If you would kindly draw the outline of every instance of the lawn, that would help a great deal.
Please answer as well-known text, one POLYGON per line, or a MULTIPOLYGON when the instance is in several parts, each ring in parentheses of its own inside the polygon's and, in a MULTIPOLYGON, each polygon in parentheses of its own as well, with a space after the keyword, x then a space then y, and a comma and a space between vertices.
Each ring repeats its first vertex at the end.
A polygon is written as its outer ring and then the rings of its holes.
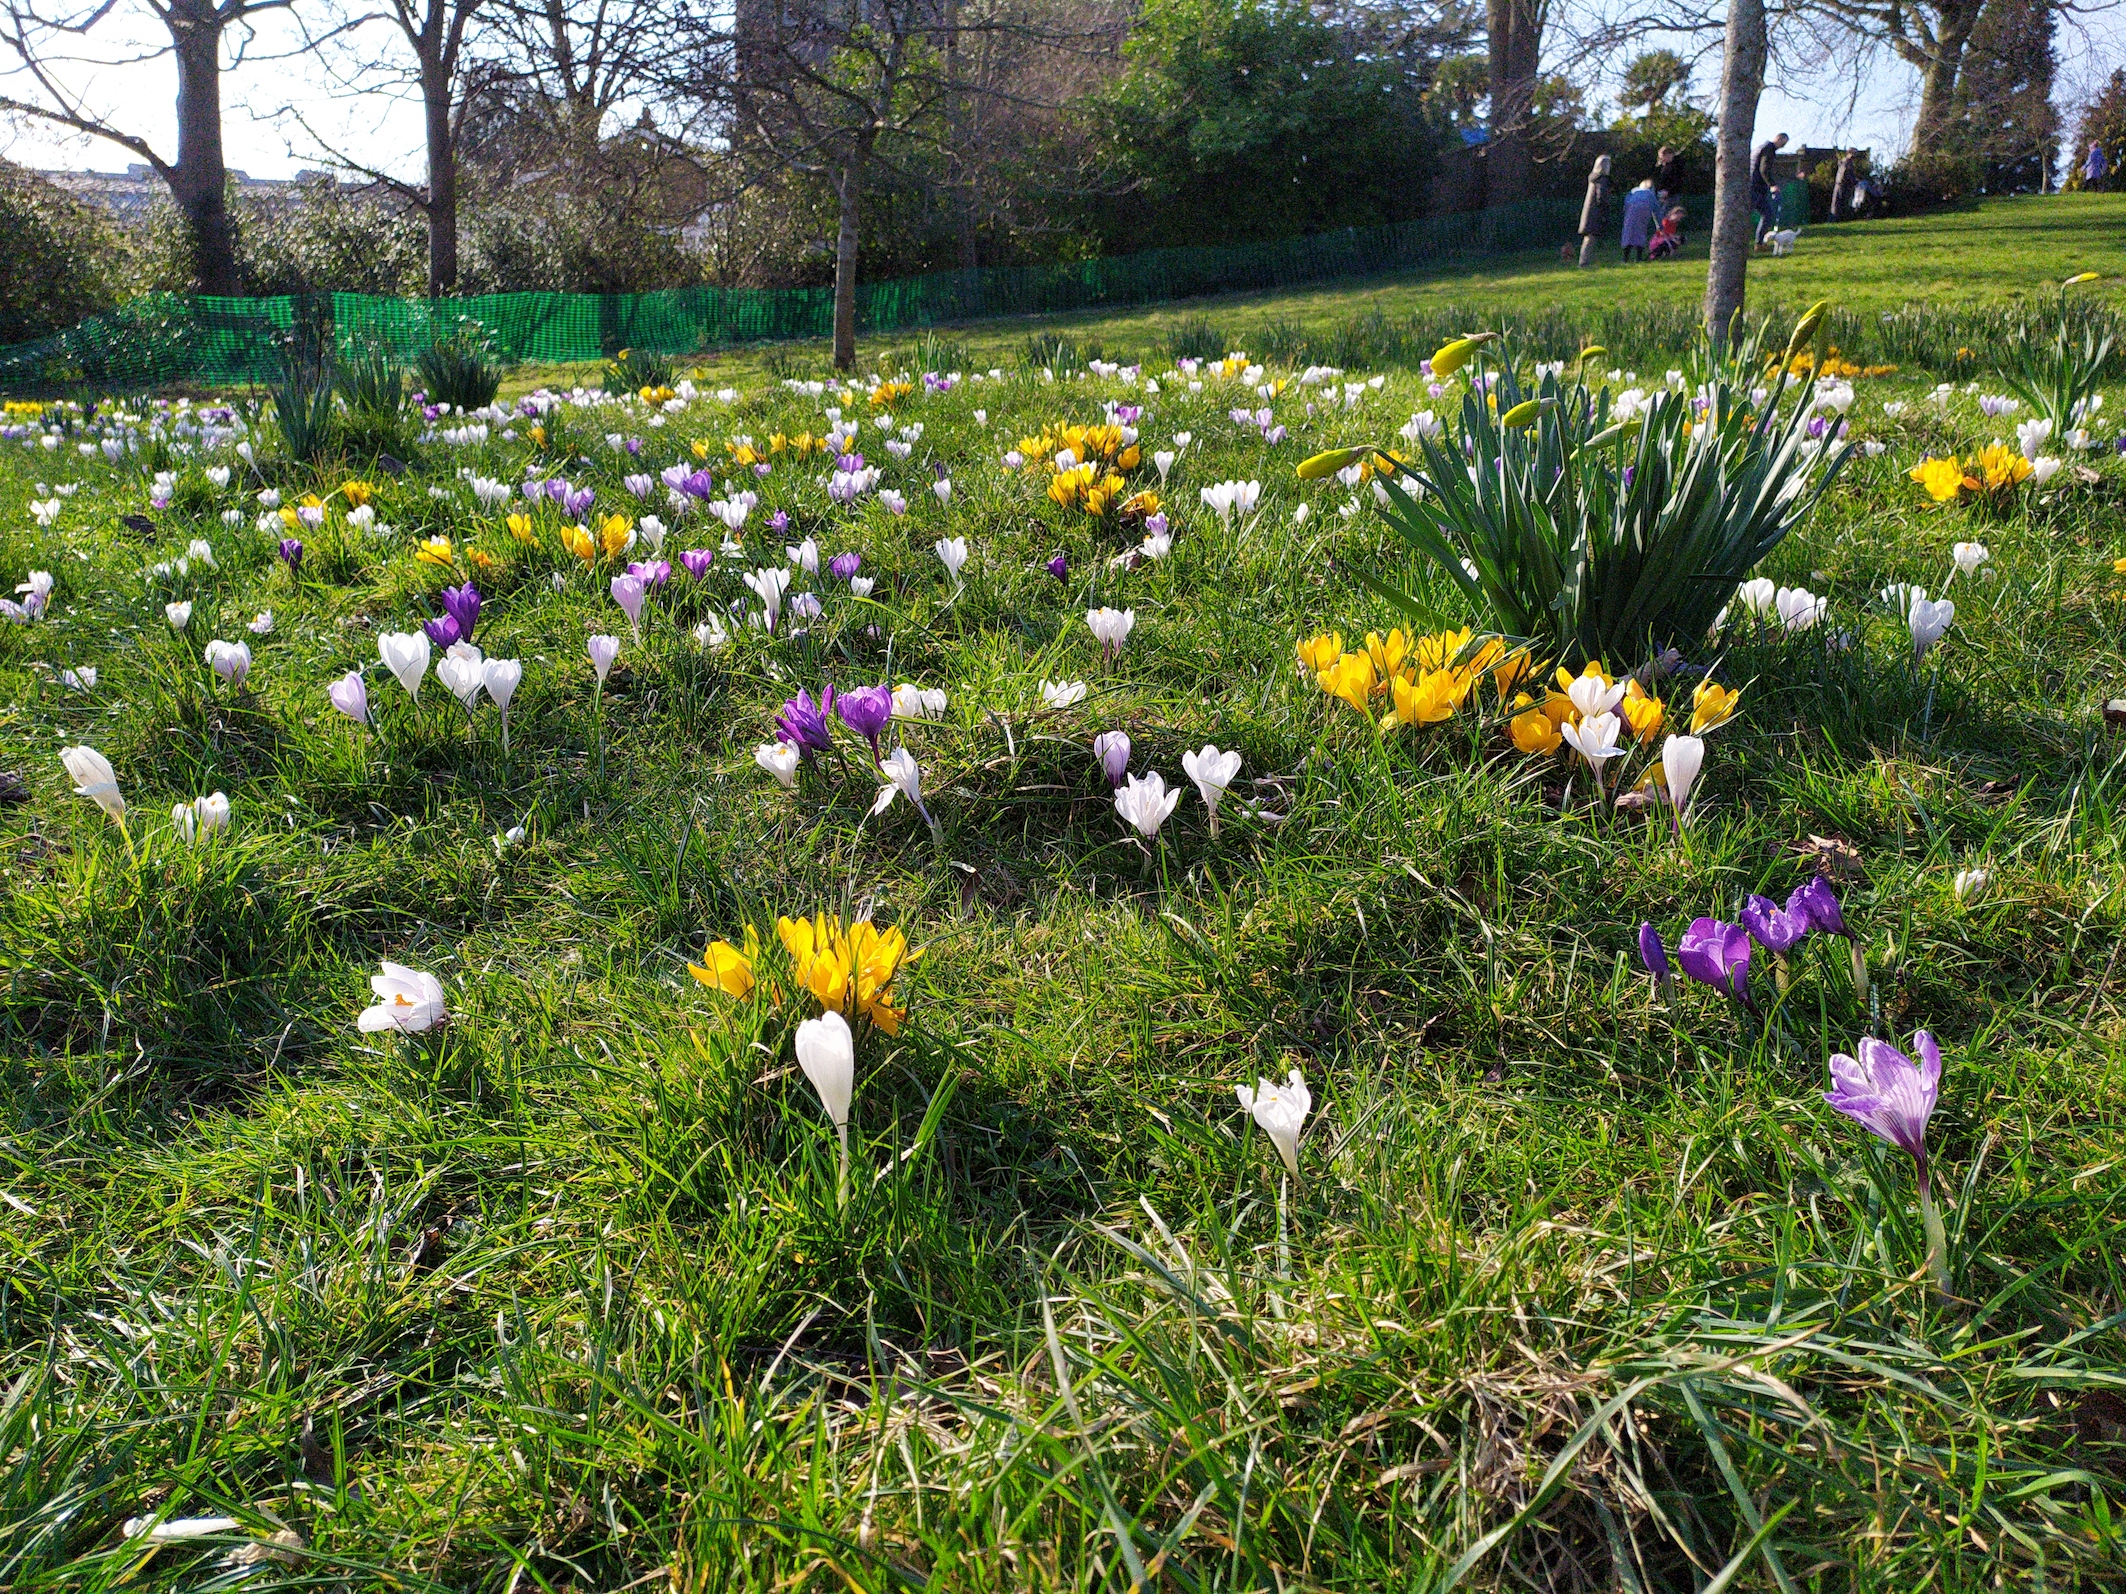
MULTIPOLYGON (((540 391, 480 420, 405 421, 398 476, 370 450, 300 464, 268 412, 143 400, 19 416, 0 450, 0 559, 33 613, 0 628, 0 965, 0 1584, 11 1588, 988 1589, 2100 1590, 2125 1578, 2121 747, 2102 710, 2126 682, 2125 472, 2104 425, 2052 473, 1936 504, 1905 473, 1923 458, 2018 441, 1990 351, 1839 383, 1807 467, 1825 492, 1762 566, 1793 623, 1730 602, 1719 632, 1640 672, 1606 797, 1640 786, 1711 681, 1737 693, 1686 810, 1597 799, 1573 751, 1524 751, 1550 678, 1497 676, 1450 640, 1433 658, 1463 693, 1428 724, 1390 724, 1401 688, 1339 701, 1295 649, 1408 624, 1363 578, 1407 586, 1421 633, 1491 622, 1441 571, 1412 565, 1362 481, 1295 474, 1315 451, 1458 419, 1465 384, 1392 361, 1302 385, 1290 365, 1179 368, 1169 331, 1347 320, 1373 297, 1465 317, 1626 283, 1525 267, 1076 323, 1038 364, 1023 326, 956 333, 845 387, 804 361, 723 361, 671 396, 540 391), (1945 1234, 1931 1250, 1910 1159, 1826 1105, 1830 1057, 1925 1029, 1944 1059, 1927 1145, 1945 1234), (1749 1001, 1642 968, 1640 942, 1823 881, 1849 928, 1754 956, 1749 1001), (816 694, 908 685, 878 745, 921 771, 881 808, 863 695, 814 729, 816 694), (416 675, 413 635, 468 620, 484 658, 522 664, 505 718, 435 642, 416 675), (1112 731, 1180 800, 1146 836, 1102 768, 1112 731), (1298 1072, 1310 1101, 1293 1166, 1238 1095, 1298 1072), (1110 461, 1125 490, 1092 514, 1051 463, 1062 447, 1110 461), (853 973, 808 956, 801 918, 881 932, 853 973), (75 792, 63 747, 108 759, 125 817, 75 792), (832 1010, 854 1019, 846 1140, 836 1134, 832 1010), (1920 654, 1899 582, 1955 604, 1920 654), (803 444, 841 422, 868 469, 853 481, 803 444), (1240 755, 1215 811, 1183 764, 1240 755), (1168 516, 1161 540, 1121 500, 1148 490, 1168 516)), ((1998 231, 2013 242, 1921 315, 1954 315, 2080 265, 2112 199, 1824 232, 1753 278, 1786 303, 1827 295, 1886 310, 1998 231)), ((1584 373, 1611 400, 1692 367, 1682 345, 1584 373)), ((1631 278, 1694 297, 1687 265, 1631 278)))

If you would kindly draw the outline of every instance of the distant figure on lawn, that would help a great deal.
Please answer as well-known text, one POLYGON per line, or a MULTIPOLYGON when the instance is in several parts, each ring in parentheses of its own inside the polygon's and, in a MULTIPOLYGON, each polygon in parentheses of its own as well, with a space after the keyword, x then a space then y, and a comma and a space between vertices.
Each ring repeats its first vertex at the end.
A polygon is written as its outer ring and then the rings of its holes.
POLYGON ((2102 145, 2092 140, 2085 159, 2083 177, 2084 186, 2093 189, 2099 187, 2104 181, 2108 173, 2108 163, 2102 145))
POLYGON ((1654 186, 1664 207, 1680 194, 1681 178, 1681 162, 1679 154, 1672 146, 1662 145, 1657 152, 1654 176, 1654 186))
POLYGON ((1760 247, 1766 234, 1778 225, 1776 193, 1777 186, 1776 157, 1789 141, 1787 133, 1782 132, 1760 146, 1753 161, 1750 176, 1750 192, 1751 206, 1757 217, 1754 239, 1760 247))
POLYGON ((1648 178, 1630 191, 1623 205, 1621 238, 1623 258, 1628 262, 1635 257, 1642 262, 1647 258, 1647 249, 1656 221, 1659 202, 1654 179, 1648 178))
POLYGON ((1672 258, 1679 252, 1683 242, 1682 226, 1685 219, 1685 210, 1681 205, 1670 207, 1652 238, 1648 250, 1649 259, 1656 260, 1672 258))
POLYGON ((1592 265, 1599 237, 1606 230, 1610 197, 1612 189, 1610 154, 1604 153, 1596 158, 1588 179, 1578 229, 1581 242, 1578 263, 1581 268, 1592 265))

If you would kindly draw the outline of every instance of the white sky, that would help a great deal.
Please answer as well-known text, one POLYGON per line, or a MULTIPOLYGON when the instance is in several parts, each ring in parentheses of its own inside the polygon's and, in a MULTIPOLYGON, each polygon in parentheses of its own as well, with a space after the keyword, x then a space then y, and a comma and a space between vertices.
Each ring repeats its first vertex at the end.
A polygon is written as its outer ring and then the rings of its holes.
MULTIPOLYGON (((316 56, 301 53, 295 25, 287 11, 262 15, 242 61, 224 79, 224 135, 228 164, 257 177, 283 177, 324 163, 317 141, 284 110, 293 103, 318 134, 356 160, 417 182, 421 174, 422 125, 413 99, 388 87, 351 95, 316 56)), ((1852 143, 1894 156, 1907 142, 1916 80, 1910 69, 1884 55, 1861 70, 1857 94, 1852 70, 1790 68, 1790 79, 1768 87, 1757 121, 1759 137, 1786 130, 1797 143, 1821 145, 1852 143)), ((115 50, 96 63, 75 66, 65 76, 101 110, 122 109, 123 126, 148 138, 165 157, 174 154, 174 71, 168 61, 123 61, 115 50)), ((0 156, 39 168, 121 170, 135 157, 117 145, 34 124, 0 126, 0 156)), ((2126 24, 2107 11, 2086 19, 2087 33, 2061 36, 2061 102, 2069 108, 2126 56, 2126 24)), ((1710 102, 1717 84, 1717 47, 1692 86, 1700 103, 1710 102)), ((1605 119, 1614 114, 1613 87, 1590 94, 1590 108, 1605 119)))

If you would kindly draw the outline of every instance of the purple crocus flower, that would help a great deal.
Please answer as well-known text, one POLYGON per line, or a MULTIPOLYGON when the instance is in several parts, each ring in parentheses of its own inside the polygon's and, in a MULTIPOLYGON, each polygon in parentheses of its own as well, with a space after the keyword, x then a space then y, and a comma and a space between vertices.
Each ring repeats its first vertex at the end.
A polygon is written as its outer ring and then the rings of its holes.
POLYGON ((778 509, 770 518, 768 524, 771 531, 778 535, 787 533, 789 526, 789 517, 787 511, 778 509))
POLYGON ((1807 934, 1812 925, 1808 914, 1796 915, 1783 910, 1769 898, 1753 893, 1747 900, 1741 915, 1744 926, 1761 945, 1775 954, 1784 954, 1807 934))
POLYGON ((1841 905, 1825 876, 1815 875, 1794 890, 1787 899, 1786 912, 1789 917, 1805 917, 1812 928, 1820 932, 1841 935, 1851 939, 1853 934, 1843 919, 1841 905))
POLYGON ((712 474, 706 469, 696 469, 685 476, 681 484, 681 490, 687 495, 698 500, 705 501, 713 496, 714 488, 712 474))
POLYGON ((563 509, 572 517, 581 517, 588 511, 594 502, 595 494, 591 487, 570 490, 561 501, 563 509))
POLYGON ((833 699, 833 711, 850 728, 866 738, 876 756, 879 737, 891 720, 893 712, 892 693, 888 687, 880 685, 842 693, 833 699))
POLYGON ((1147 518, 1144 523, 1144 529, 1148 537, 1155 537, 1167 534, 1169 527, 1168 518, 1164 511, 1157 511, 1147 518))
POLYGON ((1741 926, 1707 917, 1694 920, 1679 942, 1677 958, 1685 974, 1701 983, 1724 992, 1746 1008, 1752 1006, 1747 987, 1752 949, 1749 933, 1741 926))
POLYGON ((1127 775, 1132 746, 1130 739, 1126 732, 1117 730, 1102 733, 1094 738, 1092 749, 1112 787, 1121 788, 1127 775))
POLYGON ((299 570, 304 554, 304 548, 300 539, 286 538, 280 541, 278 553, 293 574, 299 570))
POLYGON ((835 694, 831 685, 823 688, 820 700, 816 705, 808 692, 802 689, 794 698, 786 701, 776 721, 777 739, 796 745, 807 754, 829 750, 833 744, 825 716, 834 709, 835 694))
POLYGON ((712 564, 715 555, 713 550, 695 548, 683 551, 680 555, 680 562, 691 578, 697 581, 705 578, 712 564))
POLYGON ((846 552, 835 556, 829 562, 829 570, 832 575, 846 582, 860 572, 862 562, 860 554, 853 552, 846 552))
POLYGON ((1059 551, 1046 565, 1047 570, 1060 583, 1067 581, 1069 567, 1066 555, 1059 551))
POLYGON ((424 622, 423 629, 430 640, 437 648, 446 649, 463 639, 455 617, 447 614, 424 622))
POLYGON ((629 562, 626 572, 636 577, 648 588, 660 588, 668 582, 671 572, 670 563, 661 559, 647 562, 629 562))
POLYGON ((458 632, 458 640, 472 641, 482 601, 481 595, 472 582, 468 581, 458 588, 445 587, 440 596, 448 617, 454 622, 458 632))
POLYGON ((1663 941, 1656 927, 1649 922, 1642 922, 1638 932, 1638 947, 1642 964, 1665 992, 1672 986, 1672 969, 1663 941))
POLYGON ((643 441, 638 437, 629 437, 625 444, 626 452, 632 457, 639 457, 643 447, 643 441))
POLYGON ((1859 1058, 1837 1053, 1830 1061, 1832 1088, 1824 1097, 1829 1105, 1914 1159, 1922 1189, 1927 1182, 1926 1126, 1938 1103, 1941 1063, 1938 1045, 1929 1031, 1917 1031, 1912 1040, 1920 1059, 1917 1064, 1888 1043, 1868 1036, 1859 1041, 1859 1058))
POLYGON ((549 478, 543 484, 543 489, 547 497, 556 504, 565 504, 573 486, 563 478, 549 478))

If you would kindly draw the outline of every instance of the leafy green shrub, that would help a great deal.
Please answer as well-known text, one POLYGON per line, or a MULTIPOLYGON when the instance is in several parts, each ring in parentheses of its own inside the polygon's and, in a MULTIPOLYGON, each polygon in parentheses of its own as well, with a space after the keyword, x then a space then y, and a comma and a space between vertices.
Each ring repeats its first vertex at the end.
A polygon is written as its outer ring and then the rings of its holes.
MULTIPOLYGON (((1177 361, 1184 358, 1219 360, 1234 347, 1225 331, 1207 316, 1198 314, 1186 317, 1172 325, 1164 335, 1164 348, 1168 358, 1177 361)), ((1293 323, 1284 323, 1287 328, 1295 327, 1293 323)))
POLYGON ((461 412, 482 408, 492 403, 498 390, 502 372, 483 329, 467 319, 450 335, 436 341, 416 356, 415 373, 429 403, 446 404, 461 412))
MULTIPOLYGON (((1596 658, 1620 667, 1669 647, 1696 648, 1747 575, 1815 505, 1851 450, 1809 435, 1816 388, 1814 378, 1766 377, 1757 339, 1728 355, 1702 358, 1696 383, 1680 390, 1657 388, 1631 416, 1620 415, 1613 391, 1548 371, 1533 390, 1524 385, 1509 354, 1491 374, 1480 359, 1460 412, 1459 435, 1419 436, 1422 466, 1385 476, 1385 518, 1407 547, 1439 567, 1489 618, 1489 628, 1571 668, 1596 658), (1495 376, 1495 408, 1480 383, 1495 376)), ((1402 611, 1419 616, 1423 606, 1402 589, 1360 571, 1363 584, 1402 611)))
POLYGON ((2112 332, 2086 322, 2077 329, 2070 311, 2069 292, 2082 278, 2070 279, 2060 290, 2058 318, 2048 345, 2038 327, 2020 324, 2010 342, 2010 361, 2000 374, 2003 384, 2029 407, 2033 415, 2051 422, 2053 438, 2062 439, 2082 422, 2099 387, 2114 343, 2112 332))
POLYGON ((669 356, 642 349, 621 349, 608 364, 603 383, 606 392, 614 394, 636 393, 645 388, 670 388, 677 379, 676 363, 669 356))
POLYGON ((304 464, 318 464, 332 453, 335 432, 334 383, 329 361, 309 358, 299 346, 291 346, 284 354, 280 372, 267 393, 286 453, 293 459, 304 464))
POLYGON ((1027 370, 1050 369, 1059 376, 1085 369, 1090 360, 1104 358, 1104 347, 1096 340, 1083 342, 1060 333, 1038 333, 1027 336, 1021 348, 1020 365, 1027 370))
POLYGON ((124 250, 98 213, 29 171, 0 162, 0 233, 8 243, 0 255, 0 343, 23 342, 113 308, 121 296, 124 250))

